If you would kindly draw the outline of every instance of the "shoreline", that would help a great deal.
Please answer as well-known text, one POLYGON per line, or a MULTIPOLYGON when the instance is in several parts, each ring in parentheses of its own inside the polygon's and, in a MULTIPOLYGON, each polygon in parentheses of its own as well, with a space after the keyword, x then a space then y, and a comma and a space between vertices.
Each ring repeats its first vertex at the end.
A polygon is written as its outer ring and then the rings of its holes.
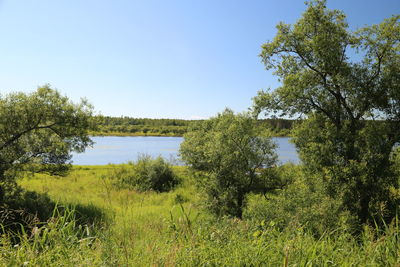
MULTIPOLYGON (((176 134, 172 134, 152 133, 132 133, 112 132, 107 133, 101 132, 92 132, 91 131, 90 136, 103 137, 113 137, 111 136, 118 137, 183 137, 183 135, 176 134)), ((274 133, 276 134, 271 135, 271 137, 293 137, 290 135, 281 135, 274 133)))

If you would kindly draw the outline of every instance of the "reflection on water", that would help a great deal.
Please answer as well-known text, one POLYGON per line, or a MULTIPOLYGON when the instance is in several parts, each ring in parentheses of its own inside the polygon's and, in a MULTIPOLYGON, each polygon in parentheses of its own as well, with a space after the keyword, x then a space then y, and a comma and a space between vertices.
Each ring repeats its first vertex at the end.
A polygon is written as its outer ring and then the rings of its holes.
MULTIPOLYGON (((80 165, 103 165, 111 163, 116 164, 125 163, 129 161, 135 161, 140 154, 147 154, 153 157, 161 156, 168 160, 172 160, 174 164, 183 164, 179 161, 178 152, 180 144, 184 139, 181 137, 122 137, 108 136, 106 137, 92 137, 92 139, 95 143, 93 147, 86 149, 85 153, 77 154, 73 154, 73 164, 80 165)), ((284 163, 289 162, 298 163, 299 161, 294 145, 289 142, 289 138, 285 137, 278 137, 273 139, 278 145, 277 151, 280 162, 284 163)))

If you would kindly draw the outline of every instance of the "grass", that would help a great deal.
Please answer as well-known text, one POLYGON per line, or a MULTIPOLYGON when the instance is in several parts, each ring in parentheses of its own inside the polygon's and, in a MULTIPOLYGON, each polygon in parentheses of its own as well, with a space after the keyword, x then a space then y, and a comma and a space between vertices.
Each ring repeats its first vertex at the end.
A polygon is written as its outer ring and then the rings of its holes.
POLYGON ((106 174, 115 166, 105 166, 75 167, 67 177, 55 177, 40 175, 19 182, 24 188, 49 195, 51 199, 61 205, 80 205, 80 211, 84 207, 94 207, 103 211, 105 215, 101 223, 94 225, 80 225, 76 222, 73 208, 65 209, 54 216, 50 222, 22 235, 22 241, 17 245, 11 244, 9 236, 3 235, 0 240, 0 264, 6 266, 203 266, 390 266, 400 266, 399 224, 398 220, 387 226, 383 233, 367 227, 360 238, 355 238, 341 228, 317 238, 302 228, 288 229, 281 231, 271 224, 226 218, 215 219, 200 207, 201 197, 197 192, 192 179, 185 167, 174 167, 174 171, 182 178, 183 184, 171 192, 165 193, 146 192, 142 193, 126 190, 115 190, 106 174))

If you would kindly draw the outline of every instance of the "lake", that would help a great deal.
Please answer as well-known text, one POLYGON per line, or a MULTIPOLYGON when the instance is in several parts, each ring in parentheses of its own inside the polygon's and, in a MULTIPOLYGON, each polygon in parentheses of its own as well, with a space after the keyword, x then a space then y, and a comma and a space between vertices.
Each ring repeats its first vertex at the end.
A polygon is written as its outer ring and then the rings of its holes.
MULTIPOLYGON (((92 137, 92 139, 95 143, 93 147, 89 148, 83 153, 78 154, 74 153, 72 159, 74 165, 99 165, 127 163, 129 161, 135 161, 140 154, 147 154, 153 157, 161 156, 166 159, 171 160, 173 164, 178 165, 183 164, 179 161, 178 154, 179 147, 184 137, 146 137, 142 136, 128 137, 106 136, 104 137, 92 137)), ((299 159, 297 153, 293 144, 289 142, 289 138, 285 137, 277 137, 272 139, 278 144, 277 154, 281 163, 285 163, 289 162, 298 163, 299 159)))

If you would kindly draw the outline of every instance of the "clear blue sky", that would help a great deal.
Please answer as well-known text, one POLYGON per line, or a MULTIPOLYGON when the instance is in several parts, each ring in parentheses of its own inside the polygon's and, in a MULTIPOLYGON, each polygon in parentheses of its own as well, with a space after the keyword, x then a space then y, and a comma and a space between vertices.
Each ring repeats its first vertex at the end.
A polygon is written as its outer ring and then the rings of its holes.
MULTIPOLYGON (((209 0, 158 0, 123 1, 119 0, 7 0, 0 1, 0 93, 4 94, 13 91, 28 92, 47 82, 75 101, 85 96, 102 115, 160 118, 199 118, 212 116, 228 107, 240 112, 251 106, 251 98, 261 89, 277 87, 277 82, 270 72, 266 71, 258 56, 261 44, 273 38, 276 32, 275 25, 280 21, 293 24, 305 10, 304 0, 261 0, 257 1, 209 0)), ((400 13, 400 0, 329 0, 328 7, 344 10, 348 17, 348 21, 353 28, 381 22, 384 18, 400 13)))

